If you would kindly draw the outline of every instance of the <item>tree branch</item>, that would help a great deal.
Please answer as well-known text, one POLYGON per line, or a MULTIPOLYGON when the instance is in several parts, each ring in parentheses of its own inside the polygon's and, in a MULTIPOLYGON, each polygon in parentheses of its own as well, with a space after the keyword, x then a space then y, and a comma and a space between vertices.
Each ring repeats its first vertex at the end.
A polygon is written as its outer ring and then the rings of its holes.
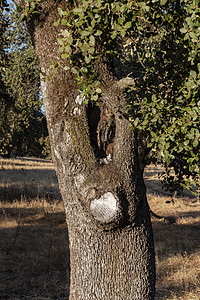
POLYGON ((125 89, 129 87, 130 86, 135 84, 135 79, 132 78, 128 76, 124 78, 123 78, 117 82, 117 84, 120 88, 121 89, 125 89))

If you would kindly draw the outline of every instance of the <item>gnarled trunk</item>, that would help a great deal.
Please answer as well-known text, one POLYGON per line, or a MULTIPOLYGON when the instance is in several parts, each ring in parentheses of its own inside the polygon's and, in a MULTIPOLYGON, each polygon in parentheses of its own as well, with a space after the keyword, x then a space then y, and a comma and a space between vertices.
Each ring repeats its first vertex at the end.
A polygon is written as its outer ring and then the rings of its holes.
MULTIPOLYGON (((143 180, 143 173, 136 134, 129 129, 129 123, 126 113, 126 98, 121 89, 119 83, 108 69, 105 61, 101 57, 97 67, 102 84, 101 88, 103 92, 100 108, 83 105, 83 98, 78 92, 75 79, 73 75, 59 69, 50 81, 42 82, 42 90, 48 124, 53 160, 55 165, 61 192, 65 207, 69 233, 71 267, 70 300, 91 300, 96 299, 113 300, 154 299, 155 268, 152 231, 145 187, 143 180)), ((48 75, 51 58, 55 63, 59 58, 57 52, 57 39, 59 32, 53 25, 57 18, 57 6, 65 8, 66 1, 46 1, 40 3, 41 14, 28 23, 33 39, 41 70, 48 75)))

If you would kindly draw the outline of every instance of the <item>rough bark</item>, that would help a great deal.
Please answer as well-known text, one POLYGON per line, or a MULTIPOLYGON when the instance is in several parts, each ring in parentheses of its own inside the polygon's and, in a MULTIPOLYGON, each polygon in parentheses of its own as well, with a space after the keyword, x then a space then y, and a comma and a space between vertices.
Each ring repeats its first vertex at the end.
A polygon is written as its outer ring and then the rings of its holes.
MULTIPOLYGON (((138 142, 135 133, 129 129, 129 122, 125 112, 126 108, 126 98, 123 92, 125 81, 119 83, 107 66, 107 64, 102 57, 96 67, 99 73, 103 91, 102 102, 100 109, 90 106, 86 107, 82 102, 76 86, 76 81, 73 75, 60 69, 50 81, 42 82, 42 91, 48 124, 53 160, 55 165, 61 192, 65 207, 69 233, 71 269, 70 292, 70 300, 83 300, 154 299, 155 268, 152 230, 143 177, 143 169, 141 165, 138 149, 138 142)), ((48 75, 51 58, 54 62, 60 60, 57 50, 57 38, 60 30, 52 25, 57 18, 57 6, 65 8, 66 1, 59 0, 49 1, 40 2, 40 15, 36 16, 27 24, 33 39, 41 70, 48 75)))

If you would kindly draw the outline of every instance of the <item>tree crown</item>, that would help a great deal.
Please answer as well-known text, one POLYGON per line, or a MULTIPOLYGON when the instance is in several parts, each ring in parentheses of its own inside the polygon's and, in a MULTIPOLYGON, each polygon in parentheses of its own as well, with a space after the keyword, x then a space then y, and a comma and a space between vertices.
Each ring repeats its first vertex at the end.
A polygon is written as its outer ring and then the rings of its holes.
MULTIPOLYGON (((128 100, 127 111, 132 129, 146 137, 150 161, 160 160, 165 164, 166 170, 163 181, 172 188, 190 187, 192 182, 197 184, 199 179, 199 161, 200 153, 199 148, 200 102, 199 97, 200 67, 199 52, 200 44, 199 40, 200 32, 200 5, 198 0, 182 0, 176 1, 168 0, 130 1, 81 0, 73 3, 69 0, 65 10, 58 8, 58 19, 53 26, 62 26, 58 40, 58 52, 61 58, 65 60, 65 71, 76 74, 80 92, 93 102, 99 101, 102 91, 98 73, 94 66, 98 63, 99 57, 104 57, 118 80, 124 83, 123 88, 128 100)), ((39 1, 27 0, 23 12, 24 16, 28 18, 35 12, 40 11, 36 7, 39 1)), ((55 71, 58 63, 52 61, 51 70, 55 71)))

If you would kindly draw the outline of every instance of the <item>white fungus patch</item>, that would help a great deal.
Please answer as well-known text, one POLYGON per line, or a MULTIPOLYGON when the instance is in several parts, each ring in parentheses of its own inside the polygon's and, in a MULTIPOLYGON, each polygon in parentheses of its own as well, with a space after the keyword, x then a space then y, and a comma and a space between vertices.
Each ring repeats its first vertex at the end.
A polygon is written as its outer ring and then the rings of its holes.
POLYGON ((98 221, 105 222, 105 223, 110 221, 116 216, 117 210, 117 201, 113 194, 110 192, 106 192, 106 193, 102 195, 99 199, 95 199, 91 201, 90 208, 91 211, 94 216, 98 221))

